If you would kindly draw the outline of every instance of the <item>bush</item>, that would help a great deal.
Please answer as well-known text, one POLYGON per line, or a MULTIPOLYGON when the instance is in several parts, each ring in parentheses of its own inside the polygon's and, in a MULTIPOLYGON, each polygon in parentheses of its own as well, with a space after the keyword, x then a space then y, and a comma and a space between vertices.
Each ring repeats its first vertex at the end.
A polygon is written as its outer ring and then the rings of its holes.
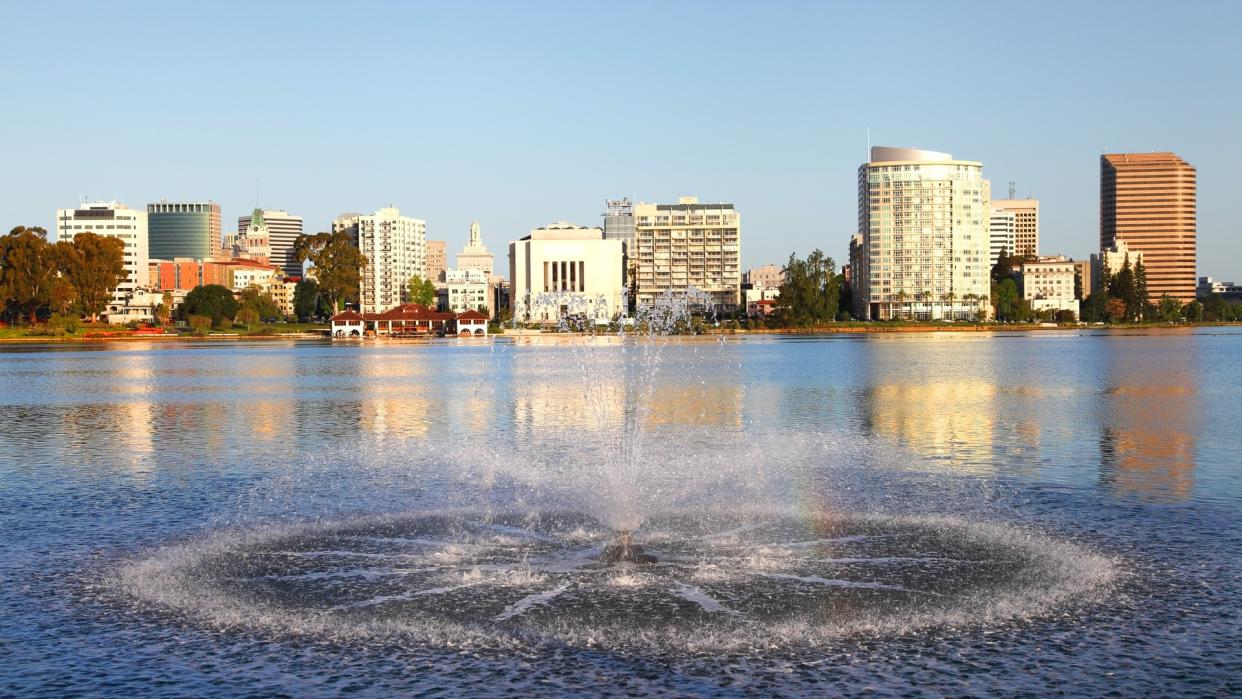
POLYGON ((188 321, 190 326, 194 333, 198 335, 205 335, 212 328, 212 318, 207 316, 195 315, 190 315, 188 321))
POLYGON ((82 325, 81 320, 78 316, 72 314, 64 315, 57 313, 53 313, 48 322, 47 325, 56 335, 75 334, 80 331, 82 325))
POLYGON ((125 323, 126 328, 132 331, 137 330, 141 327, 141 323, 136 320, 132 320, 125 323))

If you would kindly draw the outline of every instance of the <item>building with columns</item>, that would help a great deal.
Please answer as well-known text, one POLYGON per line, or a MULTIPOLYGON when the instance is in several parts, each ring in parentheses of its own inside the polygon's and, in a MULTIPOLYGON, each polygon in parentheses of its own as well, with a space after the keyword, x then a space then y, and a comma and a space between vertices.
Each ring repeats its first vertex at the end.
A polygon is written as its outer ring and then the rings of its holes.
POLYGON ((576 316, 598 322, 607 322, 626 310, 622 306, 624 278, 623 240, 619 239, 604 239, 602 229, 557 222, 532 230, 529 235, 509 245, 511 292, 510 302, 516 321, 555 322, 565 316, 576 316))

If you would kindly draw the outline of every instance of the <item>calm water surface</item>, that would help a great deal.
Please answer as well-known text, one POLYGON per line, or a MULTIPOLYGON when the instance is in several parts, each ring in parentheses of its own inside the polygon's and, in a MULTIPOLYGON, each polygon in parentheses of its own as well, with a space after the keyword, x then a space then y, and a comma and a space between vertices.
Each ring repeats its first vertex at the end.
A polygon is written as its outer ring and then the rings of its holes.
MULTIPOLYGON (((1237 695, 1242 692, 1242 471, 1242 332, 1213 329, 1180 333, 1066 333, 734 339, 653 343, 563 341, 404 344, 244 343, 4 346, 0 353, 0 695, 332 695, 564 693, 984 695, 1237 695), (199 609, 194 577, 163 587, 158 565, 203 542, 347 523, 350 541, 365 539, 355 525, 377 515, 414 517, 400 541, 425 536, 424 513, 467 512, 495 529, 499 517, 554 511, 608 526, 645 526, 657 542, 659 517, 723 510, 775 513, 786 547, 812 523, 884 517, 955 523, 925 545, 954 550, 953 532, 992 525, 1074 547, 1109 569, 1088 591, 995 615, 890 613, 898 621, 824 635, 837 616, 867 616, 898 596, 841 599, 812 610, 816 628, 768 625, 749 647, 740 626, 696 633, 698 617, 680 620, 677 635, 651 636, 615 629, 596 639, 572 628, 482 641, 459 633, 385 634, 324 606, 328 595, 358 595, 377 567, 327 567, 346 583, 285 588, 276 614, 240 574, 214 572, 211 606, 199 609)), ((679 582, 674 590, 706 619, 716 603, 679 582)), ((869 554, 902 548, 905 539, 882 531, 869 554)), ((500 616, 551 607, 552 591, 500 616)), ((847 578, 884 582, 883 574, 849 569, 847 578)), ((665 548, 693 557, 697 545, 671 541, 665 548)), ((445 614, 478 601, 469 590, 445 614)), ((987 547, 965 556, 975 565, 990 557, 987 547)), ((777 572, 772 585, 805 581, 777 572)))

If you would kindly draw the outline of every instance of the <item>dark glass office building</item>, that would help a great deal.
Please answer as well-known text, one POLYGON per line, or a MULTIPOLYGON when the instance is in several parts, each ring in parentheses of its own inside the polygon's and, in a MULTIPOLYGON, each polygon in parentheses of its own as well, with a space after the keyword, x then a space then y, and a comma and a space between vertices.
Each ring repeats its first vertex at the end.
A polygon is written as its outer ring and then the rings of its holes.
POLYGON ((178 258, 204 259, 218 257, 220 253, 221 237, 221 213, 219 204, 212 202, 161 202, 148 204, 148 223, 149 255, 151 259, 172 260, 178 258))

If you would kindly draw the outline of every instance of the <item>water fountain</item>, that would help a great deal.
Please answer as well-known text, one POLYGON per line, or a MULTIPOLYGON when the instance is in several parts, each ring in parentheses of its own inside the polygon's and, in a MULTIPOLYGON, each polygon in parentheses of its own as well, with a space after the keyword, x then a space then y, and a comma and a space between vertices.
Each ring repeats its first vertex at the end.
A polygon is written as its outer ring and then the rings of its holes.
MULTIPOLYGON (((665 653, 815 646, 853 633, 900 633, 930 625, 976 623, 1040 614, 1101 587, 1113 576, 1111 564, 1079 547, 1019 528, 946 517, 854 511, 826 506, 826 486, 814 484, 829 448, 844 462, 869 456, 786 433, 761 438, 657 419, 654 392, 679 376, 704 374, 699 348, 708 356, 713 345, 679 346, 678 334, 695 328, 711 298, 693 291, 666 295, 606 334, 587 311, 561 314, 560 329, 577 333, 555 349, 571 361, 586 414, 553 445, 536 429, 515 453, 477 452, 448 465, 444 456, 413 458, 406 468, 457 472, 457 483, 488 491, 489 503, 224 531, 132 561, 117 572, 116 583, 126 594, 219 626, 360 640, 379 638, 440 646, 525 647, 547 643, 665 653)), ((562 310, 578 302, 553 293, 530 300, 532 308, 562 310)))

